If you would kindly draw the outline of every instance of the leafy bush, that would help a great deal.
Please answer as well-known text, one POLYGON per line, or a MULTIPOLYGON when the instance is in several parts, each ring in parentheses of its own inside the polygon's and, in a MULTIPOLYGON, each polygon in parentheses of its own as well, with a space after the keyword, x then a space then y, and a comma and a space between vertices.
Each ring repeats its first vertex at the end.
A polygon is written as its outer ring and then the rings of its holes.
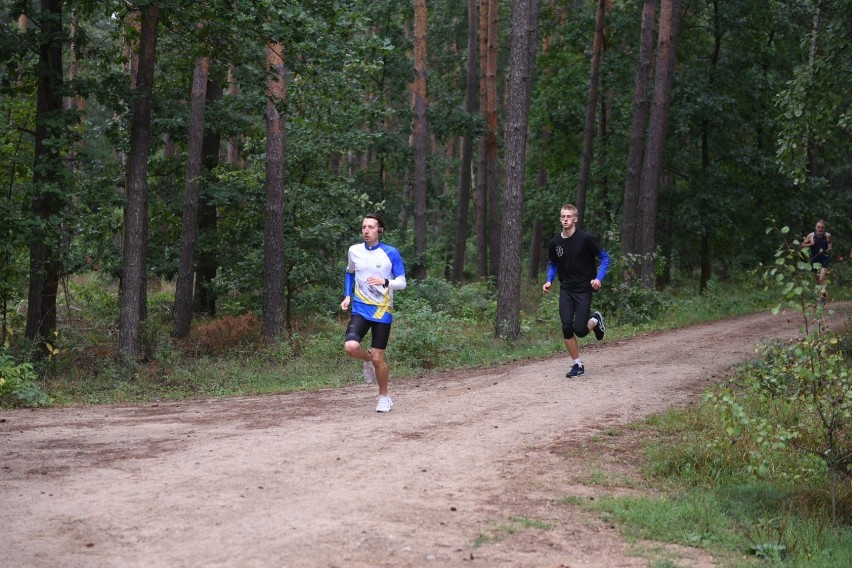
POLYGON ((395 306, 404 316, 410 310, 417 311, 424 303, 436 312, 441 312, 451 317, 468 321, 493 321, 496 313, 496 290, 483 283, 475 283, 460 285, 455 285, 442 279, 434 278, 427 278, 421 281, 409 281, 409 287, 394 298, 395 306))
POLYGON ((445 348, 444 341, 445 335, 451 327, 452 319, 444 313, 433 310, 431 306, 423 300, 409 300, 406 305, 404 316, 396 320, 393 329, 393 354, 394 358, 414 367, 430 368, 436 365, 445 348))
POLYGON ((37 376, 30 363, 16 364, 9 353, 2 351, 0 355, 0 406, 6 407, 15 406, 44 406, 50 404, 50 397, 41 390, 36 384, 37 376))
POLYGON ((495 322, 496 314, 496 289, 484 283, 473 283, 457 287, 453 305, 454 315, 460 319, 487 322, 495 322))
POLYGON ((608 317, 612 317, 620 323, 627 325, 637 325, 654 321, 672 305, 672 300, 670 296, 662 292, 627 283, 616 278, 616 283, 608 280, 602 291, 597 294, 593 301, 595 307, 608 317))
POLYGON ((725 422, 728 436, 747 449, 750 459, 749 472, 763 476, 771 474, 798 477, 813 473, 808 471, 780 472, 773 468, 773 456, 779 452, 797 450, 818 458, 829 469, 841 475, 852 475, 852 378, 849 358, 837 348, 837 337, 827 335, 820 337, 810 337, 784 344, 773 343, 761 347, 762 358, 741 375, 737 383, 709 396, 725 422))
POLYGON ((79 313, 81 317, 85 317, 90 325, 85 327, 92 329, 108 329, 114 327, 119 315, 118 294, 109 277, 101 273, 90 273, 85 275, 80 275, 70 278, 66 283, 70 305, 65 307, 72 313, 79 313))
POLYGON ((420 281, 411 281, 407 289, 397 297, 405 304, 409 299, 414 300, 421 300, 430 306, 433 310, 442 310, 454 302, 456 294, 453 284, 443 279, 431 277, 428 277, 420 281))
MULTIPOLYGON (((665 293, 639 285, 636 270, 642 258, 635 255, 621 254, 612 254, 608 274, 603 286, 593 299, 593 307, 622 325, 638 325, 651 322, 660 317, 672 303, 671 297, 665 293)), ((558 291, 558 280, 554 284, 555 291, 558 291)))

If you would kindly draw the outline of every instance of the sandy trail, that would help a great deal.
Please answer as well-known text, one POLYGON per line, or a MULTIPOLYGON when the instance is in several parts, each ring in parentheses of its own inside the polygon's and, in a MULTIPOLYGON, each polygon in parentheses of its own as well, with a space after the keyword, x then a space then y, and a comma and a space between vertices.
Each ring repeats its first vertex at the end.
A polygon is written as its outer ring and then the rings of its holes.
MULTIPOLYGON (((763 314, 582 347, 587 373, 579 379, 565 379, 566 356, 477 370, 390 382, 395 409, 387 415, 375 413, 375 387, 362 384, 310 393, 131 405, 0 411, 0 492, 2 565, 12 567, 189 567, 200 566, 277 567, 438 566, 442 565, 606 567, 647 565, 612 527, 559 499, 590 491, 576 480, 589 464, 574 462, 566 448, 604 429, 626 424, 673 406, 692 401, 732 365, 752 357, 759 338, 800 336, 800 316, 763 314)), ((699 551, 681 549, 674 552, 686 566, 711 566, 711 559, 699 551)), ((837 325, 848 319, 852 304, 835 304, 837 325)))

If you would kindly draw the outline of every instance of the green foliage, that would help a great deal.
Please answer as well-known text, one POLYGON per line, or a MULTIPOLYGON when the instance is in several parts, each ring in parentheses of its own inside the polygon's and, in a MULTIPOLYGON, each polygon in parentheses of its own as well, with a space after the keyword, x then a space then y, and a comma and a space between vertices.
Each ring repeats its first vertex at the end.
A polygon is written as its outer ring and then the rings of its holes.
POLYGON ((773 220, 773 226, 767 229, 767 233, 776 232, 780 235, 782 242, 775 254, 775 261, 773 266, 767 267, 764 277, 769 283, 773 283, 780 289, 781 301, 777 303, 773 309, 773 313, 777 314, 785 306, 792 307, 802 314, 806 330, 811 326, 812 322, 818 323, 824 311, 818 300, 826 291, 825 286, 813 285, 812 267, 807 261, 806 251, 801 249, 801 243, 795 238, 790 239, 790 228, 785 226, 780 228, 776 227, 773 220))
POLYGON ((840 568, 852 561, 852 533, 843 527, 829 526, 823 521, 802 515, 801 506, 790 491, 763 485, 722 487, 717 491, 697 489, 672 497, 605 497, 584 504, 588 508, 602 512, 606 521, 617 523, 627 538, 636 541, 644 539, 676 543, 684 546, 705 548, 718 555, 729 556, 733 553, 761 558, 775 566, 840 568))
POLYGON ((782 300, 772 311, 777 314, 784 305, 791 306, 802 314, 808 335, 787 344, 770 344, 759 347, 760 359, 729 384, 708 395, 707 399, 718 412, 724 426, 724 433, 717 436, 714 444, 721 447, 733 443, 748 457, 743 468, 748 475, 778 479, 809 479, 828 471, 832 480, 832 494, 836 494, 835 479, 852 475, 852 379, 850 371, 851 354, 837 337, 823 332, 825 309, 819 300, 826 289, 818 285, 814 294, 807 282, 812 280, 811 265, 805 262, 797 240, 788 241, 789 228, 771 228, 766 232, 775 231, 783 238, 774 265, 766 269, 766 278, 780 289, 782 300), (788 453, 802 451, 806 456, 798 461, 788 459, 788 453), (780 463, 792 463, 789 467, 779 468, 780 463))
POLYGON ((611 262, 608 275, 603 288, 595 296, 593 300, 594 308, 624 325, 633 325, 646 324, 656 319, 671 306, 671 298, 663 292, 641 286, 635 285, 636 279, 633 273, 639 262, 631 255, 620 254, 611 256, 611 262))
POLYGON ((407 289, 394 298, 398 309, 404 314, 410 309, 409 303, 417 311, 419 300, 425 302, 431 310, 439 311, 458 320, 470 322, 481 321, 488 321, 496 312, 496 291, 486 284, 478 283, 455 285, 439 278, 428 277, 421 281, 411 283, 407 289))
POLYGON ((37 384, 37 375, 31 363, 16 363, 6 349, 0 349, 0 406, 4 407, 17 406, 44 406, 50 404, 51 399, 37 384))
POLYGON ((852 476, 852 378, 850 371, 851 355, 838 350, 838 338, 830 335, 809 337, 786 344, 769 344, 761 348, 761 359, 743 372, 737 382, 709 396, 725 425, 726 440, 717 443, 734 442, 748 451, 747 473, 764 477, 790 477, 797 479, 821 474, 822 468, 814 469, 814 463, 806 457, 796 471, 779 471, 776 466, 778 453, 797 450, 815 458, 831 471, 843 476, 852 476))
MULTIPOLYGON (((686 408, 675 408, 648 420, 642 430, 650 441, 646 448, 646 479, 664 483, 667 496, 662 498, 632 497, 610 497, 582 504, 606 513, 608 521, 616 521, 629 538, 657 540, 707 548, 716 555, 736 554, 756 556, 785 567, 846 566, 852 559, 852 534, 848 529, 851 494, 847 483, 832 496, 824 461, 816 452, 796 452, 794 446, 774 447, 772 433, 758 417, 768 415, 766 398, 744 388, 741 383, 751 383, 755 368, 768 365, 764 358, 739 370, 730 387, 716 392, 736 393, 741 417, 750 414, 749 424, 737 423, 734 436, 730 436, 729 412, 717 404, 719 397, 709 395, 704 403, 686 408), (825 513, 834 502, 840 514, 833 524, 825 513), (759 456, 765 467, 761 470, 754 458, 759 456)), ((792 444, 802 444, 809 434, 795 437, 792 444)))
POLYGON ((449 339, 450 333, 454 326, 451 318, 444 313, 433 310, 429 304, 423 301, 412 300, 407 303, 406 311, 404 317, 398 319, 393 330, 393 358, 405 364, 426 368, 431 368, 442 362, 446 348, 445 339, 449 339))
POLYGON ((831 147, 838 136, 848 138, 852 129, 852 109, 847 98, 836 95, 851 89, 852 61, 848 48, 849 27, 848 16, 852 4, 847 0, 826 0, 815 5, 815 14, 809 14, 811 27, 803 45, 808 51, 808 59, 797 66, 793 75, 784 88, 778 92, 775 103, 779 113, 778 120, 780 127, 777 155, 779 169, 798 185, 808 184, 808 176, 816 175, 811 166, 809 153, 822 151, 833 152, 831 147))
MULTIPOLYGON (((820 308, 805 281, 812 279, 810 264, 800 262, 798 243, 785 241, 774 265, 765 270, 770 282, 778 284, 783 303, 800 311, 813 332, 795 340, 770 342, 757 347, 758 358, 742 366, 732 378, 709 391, 701 404, 687 408, 676 408, 648 420, 646 428, 658 434, 646 449, 648 479, 664 481, 672 495, 660 499, 608 497, 586 505, 603 512, 631 538, 660 540, 707 548, 717 554, 752 555, 779 567, 846 566, 852 561, 852 533, 849 528, 852 494, 848 481, 852 476, 852 330, 847 328, 839 336, 824 332, 822 323, 829 313, 820 308)), ((777 233, 788 235, 786 227, 777 233)))

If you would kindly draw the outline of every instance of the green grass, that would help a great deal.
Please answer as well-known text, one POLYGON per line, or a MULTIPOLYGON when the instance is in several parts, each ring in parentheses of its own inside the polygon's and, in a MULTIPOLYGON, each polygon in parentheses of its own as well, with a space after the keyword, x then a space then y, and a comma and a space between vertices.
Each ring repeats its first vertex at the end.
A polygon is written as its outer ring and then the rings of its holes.
POLYGON ((490 542, 498 542, 509 535, 513 535, 525 530, 536 530, 547 531, 551 530, 556 526, 552 523, 517 515, 513 515, 506 520, 498 523, 492 523, 493 525, 487 532, 478 534, 473 543, 474 548, 478 548, 490 542))
POLYGON ((755 484, 706 488, 694 488, 663 497, 607 497, 582 503, 584 507, 599 512, 604 520, 616 524, 624 537, 633 542, 648 540, 706 549, 728 566, 735 566, 749 558, 761 558, 770 565, 794 568, 843 568, 852 565, 852 526, 832 524, 819 514, 810 518, 794 507, 796 490, 784 490, 774 485, 755 484))
MULTIPOLYGON (((651 564, 670 562, 653 549, 637 543, 649 541, 702 548, 712 553, 720 566, 766 565, 788 568, 840 568, 852 565, 852 486, 849 475, 831 475, 824 463, 798 448, 808 445, 807 432, 802 432, 794 444, 775 448, 763 473, 753 468, 753 459, 765 460, 759 436, 739 435, 727 429, 714 398, 709 396, 700 404, 671 409, 627 429, 645 441, 643 477, 656 496, 606 496, 593 500, 565 497, 558 501, 567 506, 582 506, 617 526, 627 540, 634 542, 651 564)), ((738 407, 755 416, 771 408, 763 391, 739 388, 738 407)), ((737 393, 736 385, 754 385, 754 371, 769 372, 760 360, 741 366, 736 377, 714 388, 737 393)), ((605 472, 594 471, 586 483, 616 491, 636 484, 608 485, 614 481, 605 472)), ((835 342, 846 356, 847 365, 852 358, 852 330, 847 329, 835 342)), ((845 428, 840 428, 839 450, 848 454, 851 450, 847 415, 845 428)), ((813 368, 803 361, 801 372, 793 365, 783 365, 783 375, 811 374, 813 368)), ((764 418, 769 421, 779 416, 768 414, 764 418)), ((787 348, 796 353, 798 343, 787 348)), ((766 355, 778 359, 777 351, 766 355)))

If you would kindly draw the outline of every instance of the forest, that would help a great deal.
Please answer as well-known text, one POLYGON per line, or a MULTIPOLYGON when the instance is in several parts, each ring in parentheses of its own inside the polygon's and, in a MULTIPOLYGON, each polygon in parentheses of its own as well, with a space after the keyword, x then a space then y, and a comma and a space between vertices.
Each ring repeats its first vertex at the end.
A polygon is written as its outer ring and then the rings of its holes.
POLYGON ((834 263, 852 253, 852 48, 852 0, 414 0, 202 0, 124 1, 0 0, 3 17, 0 44, 0 175, 3 181, 0 295, 3 352, 16 361, 39 361, 61 348, 57 322, 75 318, 69 299, 85 280, 114 295, 113 318, 98 323, 107 354, 129 365, 151 355, 144 347, 150 309, 165 302, 173 339, 190 337, 197 322, 255 314, 265 340, 292 340, 302 321, 333 313, 341 295, 346 248, 358 240, 362 215, 379 210, 389 225, 386 239, 401 250, 411 280, 480 285, 495 297, 494 336, 521 337, 522 283, 542 280, 561 204, 577 204, 581 227, 595 235, 616 261, 609 287, 653 291, 676 285, 705 290, 713 282, 743 277, 772 259, 778 246, 768 228, 786 226, 802 238, 822 218, 834 237, 834 263), (166 283, 174 289, 167 299, 157 291, 166 283))

